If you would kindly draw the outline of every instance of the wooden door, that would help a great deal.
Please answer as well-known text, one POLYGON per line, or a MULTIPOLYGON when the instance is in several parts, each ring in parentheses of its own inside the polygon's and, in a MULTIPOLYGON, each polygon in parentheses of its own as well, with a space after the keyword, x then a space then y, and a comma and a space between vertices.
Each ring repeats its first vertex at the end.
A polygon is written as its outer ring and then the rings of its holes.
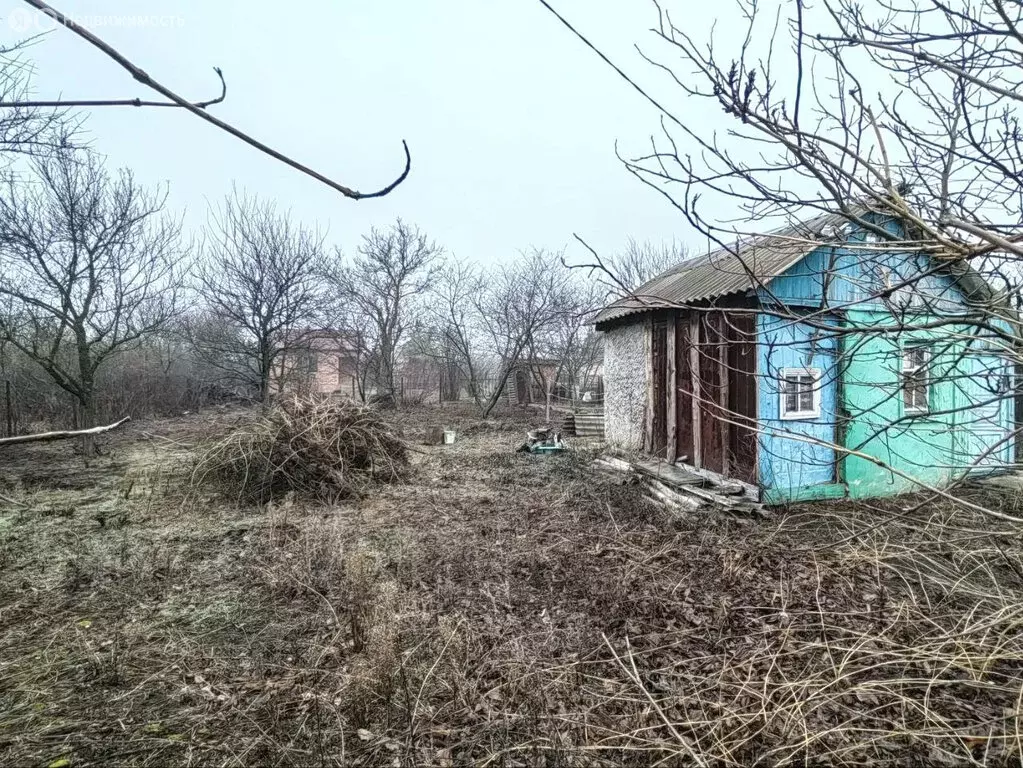
POLYGON ((667 403, 668 394, 667 381, 668 375, 667 355, 668 343, 667 339, 669 324, 667 319, 655 319, 651 327, 651 364, 650 398, 651 414, 650 418, 647 449, 651 454, 664 456, 668 446, 667 403))
POLYGON ((727 403, 727 392, 728 378, 725 366, 727 351, 724 318, 720 312, 702 314, 700 321, 700 335, 698 343, 698 373, 699 403, 700 467, 723 475, 727 474, 726 448, 727 444, 728 422, 722 406, 727 403))
POLYGON ((757 479, 757 397, 756 374, 757 366, 756 319, 753 313, 730 313, 727 318, 728 324, 728 408, 731 421, 728 448, 729 476, 754 485, 757 479))
POLYGON ((679 316, 675 330, 676 336, 675 352, 676 356, 676 379, 674 383, 676 394, 676 460, 693 465, 698 461, 695 451, 694 434, 694 427, 699 428, 694 422, 694 394, 693 363, 697 358, 698 352, 693 343, 693 334, 698 332, 698 326, 691 317, 683 314, 679 316))
MULTIPOLYGON (((668 460, 677 459, 686 464, 754 484, 757 477, 757 453, 756 430, 757 411, 755 315, 750 312, 695 311, 679 314, 673 329, 675 343, 666 345, 674 363, 674 382, 669 375, 667 408, 675 432, 669 431, 668 460)), ((653 347, 660 355, 660 344, 655 333, 653 347)), ((660 424, 660 411, 655 408, 654 422, 660 424)), ((657 399, 664 399, 657 388, 657 399)))

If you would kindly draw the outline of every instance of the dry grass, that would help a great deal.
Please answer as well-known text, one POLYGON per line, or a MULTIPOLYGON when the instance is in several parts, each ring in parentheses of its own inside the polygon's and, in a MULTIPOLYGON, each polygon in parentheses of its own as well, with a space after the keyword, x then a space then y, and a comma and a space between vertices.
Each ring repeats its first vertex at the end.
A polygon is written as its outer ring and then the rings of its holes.
MULTIPOLYGON (((512 453, 520 432, 475 428, 461 442, 421 456, 408 483, 380 486, 360 500, 327 507, 286 500, 263 507, 213 508, 198 498, 184 504, 163 451, 189 439, 174 432, 143 444, 123 437, 105 467, 91 466, 85 487, 56 491, 18 485, 41 461, 61 459, 68 477, 74 460, 41 448, 2 472, 14 479, 0 490, 30 506, 0 513, 0 761, 11 764, 52 762, 203 765, 567 765, 1018 764, 1023 746, 1019 725, 1023 652, 1023 569, 1020 534, 936 505, 904 513, 905 501, 802 509, 765 524, 701 515, 673 519, 642 502, 633 488, 610 485, 587 468, 588 456, 539 457, 512 453)), ((1016 498, 986 497, 988 503, 1019 505, 1016 498)))
POLYGON ((395 480, 404 473, 408 464, 408 450, 403 440, 396 435, 379 411, 359 405, 347 399, 327 399, 290 395, 282 398, 263 414, 221 436, 216 436, 200 449, 191 480, 194 488, 214 488, 249 503, 264 503, 290 495, 330 503, 363 491, 370 482, 395 480))

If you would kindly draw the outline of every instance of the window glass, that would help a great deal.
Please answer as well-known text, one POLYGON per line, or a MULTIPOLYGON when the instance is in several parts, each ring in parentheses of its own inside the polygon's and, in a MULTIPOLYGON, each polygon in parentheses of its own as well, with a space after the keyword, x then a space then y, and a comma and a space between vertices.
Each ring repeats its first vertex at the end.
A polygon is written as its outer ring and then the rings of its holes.
POLYGON ((782 371, 780 386, 781 402, 781 418, 815 416, 819 415, 820 408, 818 380, 821 373, 815 369, 786 369, 782 371))
POLYGON ((930 359, 930 352, 927 347, 918 345, 906 347, 903 353, 902 376, 902 387, 904 407, 906 411, 927 411, 929 407, 929 389, 930 385, 928 367, 930 359))

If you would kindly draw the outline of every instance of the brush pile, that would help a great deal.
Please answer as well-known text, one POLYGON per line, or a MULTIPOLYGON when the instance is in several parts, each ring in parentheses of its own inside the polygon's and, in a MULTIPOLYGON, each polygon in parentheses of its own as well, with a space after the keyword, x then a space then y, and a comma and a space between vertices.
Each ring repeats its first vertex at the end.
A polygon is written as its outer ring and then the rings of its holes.
POLYGON ((356 495, 371 483, 395 481, 408 469, 408 450, 406 444, 376 410, 342 399, 325 400, 291 395, 280 400, 253 422, 236 428, 224 437, 214 441, 199 455, 192 476, 192 487, 215 487, 246 502, 263 503, 292 494, 296 497, 331 503, 339 499, 356 495))

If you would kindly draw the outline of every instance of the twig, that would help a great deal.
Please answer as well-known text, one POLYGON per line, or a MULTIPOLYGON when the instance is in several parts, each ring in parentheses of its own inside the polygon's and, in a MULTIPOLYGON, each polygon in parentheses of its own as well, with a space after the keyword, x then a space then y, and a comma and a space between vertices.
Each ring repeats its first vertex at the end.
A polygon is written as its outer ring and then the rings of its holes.
POLYGON ((661 707, 653 697, 643 683, 636 666, 634 657, 627 638, 626 643, 629 665, 625 664, 609 641, 606 635, 602 633, 601 637, 617 663, 644 695, 648 702, 679 744, 684 748, 696 765, 701 766, 705 765, 704 759, 693 750, 688 740, 681 735, 661 707))
POLYGON ((20 506, 26 508, 30 507, 30 505, 24 502, 14 499, 3 494, 0 494, 0 501, 2 501, 16 506, 20 506))
MULTIPOLYGON (((30 108, 95 107, 119 106, 140 107, 159 107, 182 108, 181 104, 171 101, 152 101, 136 98, 132 99, 63 100, 35 100, 0 102, 0 108, 30 108)), ((197 108, 204 109, 216 104, 222 103, 226 97, 226 84, 222 71, 219 67, 213 67, 221 83, 221 92, 219 96, 205 101, 191 103, 197 108)))

